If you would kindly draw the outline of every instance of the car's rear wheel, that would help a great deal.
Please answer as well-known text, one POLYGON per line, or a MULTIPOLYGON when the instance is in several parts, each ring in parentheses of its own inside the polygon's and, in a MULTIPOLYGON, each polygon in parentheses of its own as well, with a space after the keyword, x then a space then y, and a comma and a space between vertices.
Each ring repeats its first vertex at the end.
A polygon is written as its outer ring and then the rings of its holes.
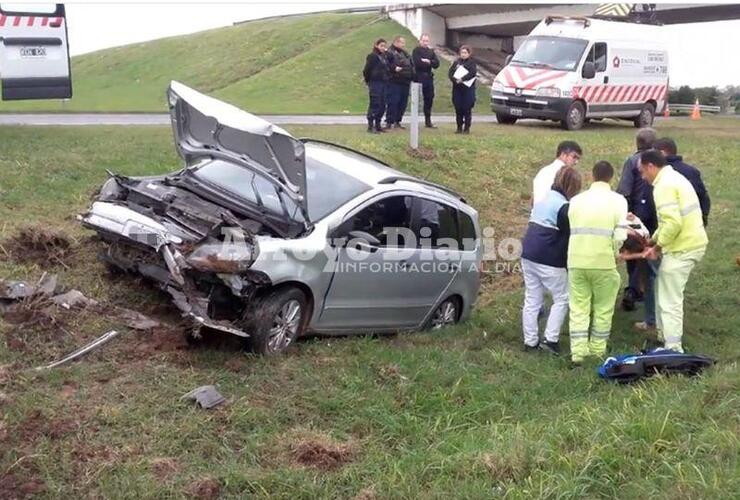
POLYGON ((274 355, 286 351, 303 332, 308 312, 308 301, 305 295, 300 289, 293 287, 285 287, 272 291, 257 299, 247 315, 251 316, 245 319, 246 332, 250 334, 249 345, 254 352, 264 355, 274 355))
POLYGON ((585 105, 581 102, 573 102, 568 109, 565 117, 562 121, 562 127, 567 130, 578 130, 582 128, 586 120, 585 111, 585 105))
POLYGON ((449 297, 439 304, 430 318, 426 326, 426 329, 433 330, 438 330, 455 324, 459 321, 461 314, 461 307, 460 300, 456 297, 449 297))
POLYGON ((655 115, 655 109, 654 105, 650 103, 643 104, 643 106, 637 118, 635 118, 634 123, 635 127, 640 128, 652 127, 655 115))
POLYGON ((515 124, 518 118, 511 115, 505 113, 497 112, 496 115, 496 119, 499 124, 503 124, 508 125, 515 124))

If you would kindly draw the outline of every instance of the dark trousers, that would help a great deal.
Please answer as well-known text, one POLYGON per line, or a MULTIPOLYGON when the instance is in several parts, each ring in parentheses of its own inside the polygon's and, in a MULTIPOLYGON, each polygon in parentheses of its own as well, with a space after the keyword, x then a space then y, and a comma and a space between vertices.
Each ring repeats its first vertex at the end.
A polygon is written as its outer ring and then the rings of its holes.
POLYGON ((386 82, 380 81, 371 81, 368 83, 369 99, 369 103, 367 115, 368 126, 379 128, 386 106, 386 82))
POLYGON ((387 86, 386 98, 387 102, 386 121, 389 125, 401 122, 408 103, 409 89, 409 84, 405 83, 389 82, 387 86))
POLYGON ((425 120, 427 123, 431 122, 431 112, 435 95, 434 80, 432 75, 424 75, 419 77, 419 83, 421 83, 421 87, 423 99, 423 109, 425 120))
POLYGON ((465 109, 467 110, 457 109, 455 110, 456 114, 456 122, 458 130, 469 130, 471 125, 472 117, 472 108, 465 109))

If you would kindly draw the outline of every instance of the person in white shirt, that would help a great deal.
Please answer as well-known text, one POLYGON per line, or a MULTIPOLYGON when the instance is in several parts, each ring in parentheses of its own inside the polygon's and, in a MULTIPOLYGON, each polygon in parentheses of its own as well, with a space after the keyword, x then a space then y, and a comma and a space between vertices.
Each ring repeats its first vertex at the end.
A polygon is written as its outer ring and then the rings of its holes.
POLYGON ((534 178, 533 183, 532 206, 538 202, 543 201, 551 189, 556 176, 559 171, 563 166, 574 167, 580 160, 582 153, 581 147, 575 141, 563 141, 558 146, 555 161, 541 168, 534 178))

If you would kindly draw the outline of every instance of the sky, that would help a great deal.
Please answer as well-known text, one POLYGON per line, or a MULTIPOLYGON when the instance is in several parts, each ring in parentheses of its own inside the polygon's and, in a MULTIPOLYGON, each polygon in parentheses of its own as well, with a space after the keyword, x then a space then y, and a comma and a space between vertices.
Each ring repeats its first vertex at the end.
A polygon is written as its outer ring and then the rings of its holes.
MULTIPOLYGON (((71 54, 76 55, 110 47, 230 25, 235 22, 271 16, 382 4, 378 2, 349 2, 340 0, 331 2, 286 2, 278 0, 271 2, 229 3, 142 3, 130 2, 84 3, 66 2, 71 54)), ((740 20, 667 26, 663 29, 670 56, 669 68, 671 85, 712 86, 740 85, 740 66, 736 52, 740 46, 740 20)))

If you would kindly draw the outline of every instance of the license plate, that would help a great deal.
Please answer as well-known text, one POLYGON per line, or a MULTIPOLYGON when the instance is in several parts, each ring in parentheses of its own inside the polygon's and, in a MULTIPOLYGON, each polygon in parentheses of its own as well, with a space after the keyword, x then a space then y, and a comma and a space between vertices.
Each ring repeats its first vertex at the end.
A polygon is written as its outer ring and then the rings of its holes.
POLYGON ((20 47, 20 56, 24 58, 42 58, 46 57, 46 47, 20 47))
POLYGON ((521 116, 523 115, 523 111, 521 109, 515 108, 511 108, 510 110, 510 114, 516 116, 521 116))

